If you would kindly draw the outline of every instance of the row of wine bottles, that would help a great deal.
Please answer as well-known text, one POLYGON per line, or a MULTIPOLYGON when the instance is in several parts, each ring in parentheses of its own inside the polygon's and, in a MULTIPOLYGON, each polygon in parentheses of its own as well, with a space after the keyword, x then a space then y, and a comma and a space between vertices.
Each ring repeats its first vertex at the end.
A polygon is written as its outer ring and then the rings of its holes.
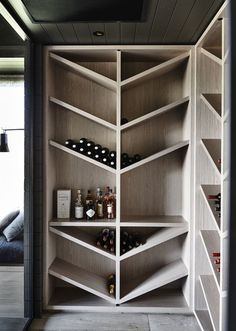
POLYGON ((111 151, 106 147, 102 147, 102 146, 91 141, 85 138, 80 138, 79 142, 75 141, 71 139, 67 139, 65 142, 65 146, 73 150, 104 164, 105 164, 113 168, 116 168, 116 153, 115 151, 111 151))
POLYGON ((80 189, 77 190, 77 197, 75 201, 75 218, 80 220, 85 219, 90 221, 97 219, 114 219, 116 214, 116 195, 109 186, 107 186, 104 194, 100 188, 97 188, 96 192, 96 196, 92 196, 91 190, 88 190, 87 195, 85 199, 83 199, 82 194, 82 190, 80 189))
MULTIPOLYGON (((65 146, 73 150, 89 157, 97 161, 107 165, 113 168, 116 168, 116 151, 111 151, 107 148, 95 143, 85 138, 80 138, 79 142, 77 142, 71 139, 67 139, 65 142, 65 146)), ((141 160, 141 155, 137 154, 130 156, 126 153, 122 153, 121 156, 121 168, 124 168, 132 164, 141 160)))
MULTIPOLYGON (((101 230, 98 235, 96 239, 96 245, 101 248, 112 253, 115 253, 116 244, 116 240, 115 231, 112 229, 104 228, 106 229, 101 230)), ((130 234, 126 231, 121 231, 120 248, 120 254, 122 255, 136 247, 138 247, 143 244, 145 243, 143 239, 140 235, 136 234, 130 234)))
POLYGON ((210 200, 214 201, 214 208, 217 213, 219 218, 221 217, 221 193, 216 194, 218 195, 208 195, 208 200, 210 200))

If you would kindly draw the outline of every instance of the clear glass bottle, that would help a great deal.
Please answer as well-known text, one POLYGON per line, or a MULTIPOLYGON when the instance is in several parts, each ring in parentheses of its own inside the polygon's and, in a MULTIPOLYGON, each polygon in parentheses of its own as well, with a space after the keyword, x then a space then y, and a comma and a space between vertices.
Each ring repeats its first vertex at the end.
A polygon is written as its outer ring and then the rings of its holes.
POLYGON ((95 202, 96 208, 96 214, 98 219, 102 219, 104 218, 103 207, 103 196, 102 192, 100 188, 97 188, 96 197, 96 204, 95 202))
POLYGON ((83 219, 84 217, 84 206, 82 200, 82 194, 80 189, 78 189, 77 192, 77 197, 75 201, 75 218, 78 219, 83 219))

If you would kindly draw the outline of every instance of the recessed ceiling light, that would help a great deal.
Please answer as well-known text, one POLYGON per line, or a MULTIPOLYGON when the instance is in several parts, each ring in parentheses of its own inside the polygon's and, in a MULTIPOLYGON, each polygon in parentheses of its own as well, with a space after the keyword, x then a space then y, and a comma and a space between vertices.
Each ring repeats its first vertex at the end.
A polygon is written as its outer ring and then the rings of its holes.
POLYGON ((94 31, 93 34, 95 36, 100 37, 104 36, 104 32, 102 31, 94 31))

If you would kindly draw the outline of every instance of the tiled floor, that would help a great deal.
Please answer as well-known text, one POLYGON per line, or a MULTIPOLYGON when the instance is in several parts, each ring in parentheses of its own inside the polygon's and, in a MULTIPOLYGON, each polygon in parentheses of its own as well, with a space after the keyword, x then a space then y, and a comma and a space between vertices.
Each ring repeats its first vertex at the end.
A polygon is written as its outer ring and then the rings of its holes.
POLYGON ((201 331, 194 316, 190 315, 162 314, 126 314, 78 313, 60 313, 56 314, 47 314, 41 319, 34 320, 29 331, 135 331, 201 331))

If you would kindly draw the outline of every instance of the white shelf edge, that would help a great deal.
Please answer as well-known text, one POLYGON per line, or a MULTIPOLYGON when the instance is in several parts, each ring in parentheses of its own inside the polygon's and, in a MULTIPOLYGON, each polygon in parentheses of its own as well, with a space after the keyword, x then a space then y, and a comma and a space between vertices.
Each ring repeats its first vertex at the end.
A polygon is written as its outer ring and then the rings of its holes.
MULTIPOLYGON (((218 233, 219 233, 220 236, 221 234, 220 225, 218 224, 212 209, 210 205, 206 195, 204 191, 202 186, 203 186, 205 185, 201 185, 200 188, 201 192, 203 196, 209 211, 214 223, 218 233)), ((215 186, 219 186, 221 185, 217 185, 215 186)))
POLYGON ((216 274, 216 272, 213 266, 213 263, 210 256, 208 252, 207 245, 204 238, 203 233, 202 231, 213 231, 215 230, 201 230, 200 232, 200 236, 205 250, 206 256, 207 254, 207 259, 209 263, 210 267, 211 270, 214 278, 215 283, 219 293, 220 293, 221 289, 220 291, 220 278, 218 281, 216 274))
POLYGON ((86 291, 104 299, 112 303, 115 303, 115 298, 110 297, 107 293, 107 295, 85 284, 83 284, 83 279, 81 278, 84 278, 85 282, 88 282, 89 277, 91 281, 92 277, 93 279, 93 284, 98 283, 96 282, 104 283, 104 279, 102 277, 86 271, 69 263, 64 261, 57 258, 56 258, 51 265, 48 270, 48 273, 53 276, 73 285, 86 291), (76 277, 73 276, 73 270, 76 270, 76 277), (71 275, 69 275, 70 273, 69 269, 72 269, 71 275))
POLYGON ((156 233, 154 233, 151 237, 147 239, 147 243, 143 244, 136 248, 134 248, 126 253, 120 256, 120 261, 122 261, 132 256, 136 255, 160 244, 174 238, 179 236, 187 232, 188 232, 188 227, 177 227, 169 228, 171 227, 160 230, 156 233))
POLYGON ((84 247, 97 253, 115 261, 116 261, 116 256, 109 253, 103 250, 98 248, 94 245, 94 246, 82 240, 72 236, 71 235, 66 233, 62 230, 59 230, 51 226, 50 228, 49 226, 49 231, 59 236, 75 243, 84 247))
POLYGON ((50 102, 51 102, 62 107, 75 113, 82 116, 99 124, 115 131, 117 130, 117 126, 104 120, 98 117, 88 113, 87 112, 80 109, 69 104, 58 99, 54 97, 49 97, 50 102))
MULTIPOLYGON (((211 140, 209 139, 201 139, 201 144, 208 158, 215 170, 218 176, 221 176, 221 173, 215 162, 212 157, 206 145, 205 146, 204 140, 211 140)), ((211 139, 214 140, 221 140, 219 139, 211 139)))
POLYGON ((180 142, 175 145, 172 146, 165 149, 150 156, 145 158, 142 160, 124 168, 120 170, 120 174, 122 174, 150 162, 162 157, 175 151, 189 145, 189 141, 187 139, 186 141, 180 142))
POLYGON ((161 74, 167 69, 170 70, 176 65, 180 64, 183 61, 189 57, 189 52, 185 52, 187 53, 182 54, 171 59, 161 64, 155 66, 131 77, 122 81, 121 83, 121 87, 126 89, 133 85, 135 85, 139 83, 139 82, 143 80, 144 81, 151 78, 156 76, 158 73, 161 74))
POLYGON ((85 78, 90 79, 99 84, 105 87, 114 91, 116 91, 117 87, 117 83, 111 79, 107 77, 102 75, 82 66, 64 58, 63 57, 58 55, 51 52, 50 53, 50 58, 78 73, 84 76, 85 78))
POLYGON ((68 226, 87 227, 114 227, 116 226, 116 222, 114 219, 112 222, 108 221, 96 222, 98 221, 85 221, 87 220, 82 221, 64 220, 60 219, 59 221, 57 220, 53 220, 49 222, 49 226, 58 226, 56 227, 63 226, 68 226))
POLYGON ((214 330, 215 331, 219 331, 219 321, 220 315, 218 310, 215 314, 213 311, 217 307, 219 311, 219 293, 214 288, 214 284, 212 281, 212 277, 214 276, 206 275, 200 275, 199 278, 203 293, 207 306, 209 314, 214 330), (217 318, 218 320, 215 319, 217 318))
POLYGON ((212 60, 219 65, 222 66, 223 62, 222 60, 215 55, 203 48, 201 48, 201 53, 208 57, 208 58, 212 60))
POLYGON ((103 169, 112 173, 116 174, 116 170, 95 160, 88 157, 82 154, 72 150, 52 140, 49 140, 49 144, 54 147, 65 152, 70 154, 81 159, 97 166, 103 169))
POLYGON ((162 114, 166 112, 170 111, 179 106, 184 104, 189 101, 189 97, 188 96, 179 100, 167 105, 160 108, 149 113, 131 121, 123 125, 121 125, 121 130, 125 130, 131 127, 148 120, 154 117, 162 114))
POLYGON ((222 121, 222 117, 220 115, 216 110, 207 99, 207 98, 203 95, 208 93, 206 93, 202 93, 200 96, 201 99, 205 104, 208 108, 220 122, 222 121))
POLYGON ((146 293, 161 287, 167 284, 182 278, 188 275, 188 271, 187 268, 181 259, 180 259, 162 267, 156 272, 150 276, 144 281, 140 284, 134 289, 126 295, 120 299, 120 303, 123 303, 142 295, 146 293))

